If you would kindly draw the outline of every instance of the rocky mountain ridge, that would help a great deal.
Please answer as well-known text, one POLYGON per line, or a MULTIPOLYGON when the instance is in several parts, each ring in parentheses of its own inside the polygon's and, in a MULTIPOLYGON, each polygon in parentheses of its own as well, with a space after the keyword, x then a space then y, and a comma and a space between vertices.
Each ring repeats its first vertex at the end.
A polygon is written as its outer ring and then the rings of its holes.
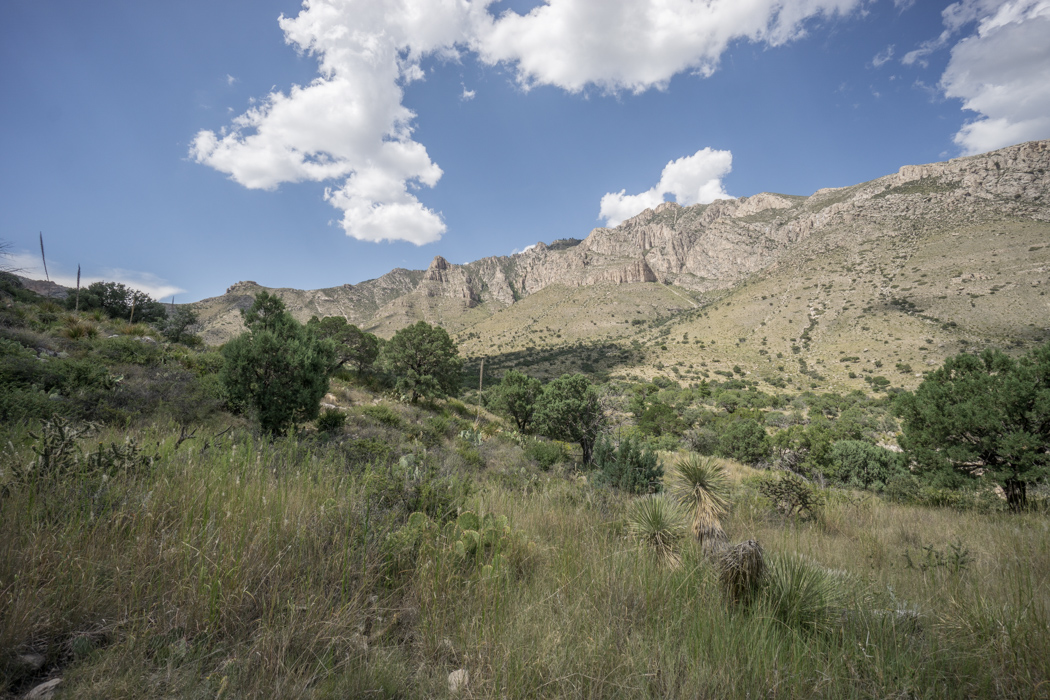
MULTIPOLYGON (((275 288, 296 317, 304 321, 312 315, 342 315, 353 323, 385 336, 418 319, 440 322, 454 333, 553 285, 568 287, 664 283, 694 304, 704 294, 730 288, 760 271, 770 269, 804 248, 813 253, 876 238, 918 234, 927 230, 1007 219, 1050 222, 1050 141, 1037 141, 940 163, 902 166, 896 173, 850 187, 822 189, 807 197, 767 193, 687 207, 669 202, 645 211, 613 228, 596 228, 582 241, 541 242, 522 253, 484 258, 465 265, 452 264, 439 255, 425 271, 398 269, 360 284, 308 291, 275 288)), ((195 303, 204 323, 203 334, 209 343, 223 342, 242 330, 239 313, 262 287, 252 282, 238 282, 222 296, 195 303)))

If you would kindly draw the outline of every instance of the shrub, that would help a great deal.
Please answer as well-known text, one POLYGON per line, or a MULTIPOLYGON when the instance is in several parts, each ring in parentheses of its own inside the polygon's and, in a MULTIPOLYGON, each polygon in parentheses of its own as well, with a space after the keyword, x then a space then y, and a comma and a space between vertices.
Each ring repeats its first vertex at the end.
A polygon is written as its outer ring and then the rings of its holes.
POLYGON ((893 476, 904 473, 906 469, 903 456, 881 447, 860 440, 839 440, 832 445, 830 460, 834 466, 836 478, 844 484, 852 487, 882 491, 887 483, 893 476))
POLYGON ((663 472, 656 454, 643 448, 630 437, 624 439, 618 446, 614 446, 611 440, 605 435, 596 445, 594 453, 594 465, 599 473, 598 481, 633 494, 655 493, 662 489, 661 480, 663 472))
POLYGON ((717 546, 727 541, 726 536, 721 524, 721 518, 727 513, 729 504, 728 491, 729 485, 724 465, 715 458, 690 455, 677 459, 670 475, 672 493, 679 502, 686 506, 692 514, 692 531, 700 545, 717 546))
POLYGON ((661 496, 650 495, 635 502, 628 516, 628 530, 646 549, 654 554, 661 563, 674 566, 680 563, 680 557, 675 550, 677 543, 684 537, 686 516, 680 505, 675 501, 661 496))
POLYGON ((732 420, 725 427, 717 442, 716 453, 722 457, 736 460, 748 464, 756 464, 767 459, 770 453, 770 443, 764 427, 753 418, 748 418, 740 420, 732 420))
POLYGON ((317 428, 320 432, 329 434, 341 431, 344 426, 346 421, 346 417, 344 413, 338 410, 327 409, 320 414, 317 420, 317 428))
POLYGON ((402 420, 400 416, 389 406, 385 404, 374 404, 362 408, 361 413, 371 418, 377 422, 388 427, 397 428, 401 426, 402 420))
POLYGON ((814 485, 795 473, 786 471, 764 474, 759 477, 758 489, 761 494, 770 500, 777 511, 784 517, 804 519, 816 519, 822 514, 824 502, 823 496, 814 485))
POLYGON ((536 462, 543 471, 547 471, 555 465, 562 462, 567 461, 567 455, 565 450, 560 443, 549 441, 545 441, 537 439, 532 439, 527 442, 524 452, 526 457, 536 462))
POLYGON ((847 592, 846 582, 837 574, 795 555, 773 557, 769 563, 764 599, 770 615, 789 628, 812 634, 829 634, 838 626, 847 592))
POLYGON ((242 312, 247 331, 224 346, 222 352, 225 360, 220 374, 232 405, 249 409, 265 432, 277 435, 291 425, 315 419, 320 409, 320 400, 328 390, 329 382, 328 374, 334 365, 335 350, 332 341, 319 339, 290 316, 280 299, 262 291, 248 310, 242 312))

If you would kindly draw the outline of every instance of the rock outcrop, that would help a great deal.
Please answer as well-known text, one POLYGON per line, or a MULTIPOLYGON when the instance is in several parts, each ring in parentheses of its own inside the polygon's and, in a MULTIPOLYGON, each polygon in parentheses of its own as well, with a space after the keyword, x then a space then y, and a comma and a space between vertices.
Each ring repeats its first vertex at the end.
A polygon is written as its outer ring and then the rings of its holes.
MULTIPOLYGON (((275 289, 300 321, 312 315, 342 315, 360 326, 392 332, 397 324, 419 318, 451 324, 464 314, 491 313, 551 285, 636 284, 661 282, 697 292, 727 288, 753 274, 778 263, 802 241, 819 234, 823 246, 849 245, 876 236, 894 236, 911 231, 1011 217, 1050 221, 1050 141, 1036 141, 985 154, 925 165, 905 165, 896 173, 856 186, 820 190, 808 197, 766 193, 686 207, 668 201, 610 228, 596 228, 583 240, 540 242, 523 253, 487 258, 459 266, 437 255, 425 272, 396 269, 377 279, 314 292, 275 289)), ((204 336, 209 342, 218 342, 238 330, 237 312, 261 287, 253 282, 241 282, 231 286, 224 297, 197 303, 199 308, 210 309, 204 336)))

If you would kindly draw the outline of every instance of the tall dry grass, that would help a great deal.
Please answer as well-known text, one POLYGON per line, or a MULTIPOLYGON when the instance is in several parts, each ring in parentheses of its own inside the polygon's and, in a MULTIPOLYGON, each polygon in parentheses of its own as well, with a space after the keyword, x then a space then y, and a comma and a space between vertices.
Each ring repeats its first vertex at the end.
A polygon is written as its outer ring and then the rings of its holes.
MULTIPOLYGON (((765 592, 748 608, 726 604, 716 569, 690 537, 676 544, 677 568, 641 554, 627 524, 633 499, 568 476, 500 464, 518 449, 489 440, 477 451, 490 459, 473 473, 478 488, 459 505, 479 515, 505 516, 514 536, 494 537, 476 558, 457 558, 452 539, 465 533, 390 510, 391 491, 375 497, 381 474, 347 462, 332 442, 259 439, 244 431, 178 443, 175 427, 140 431, 137 442, 157 455, 152 467, 110 483, 66 491, 60 504, 29 490, 14 490, 0 502, 0 662, 7 693, 21 692, 37 677, 19 666, 18 654, 39 651, 76 697, 439 697, 447 694, 446 675, 459 667, 470 671, 469 697, 517 698, 570 697, 1041 697, 1050 683, 1050 529, 1046 515, 986 515, 892 505, 871 497, 830 495, 822 519, 802 523, 781 519, 741 477, 750 470, 728 464, 734 497, 722 523, 731 541, 757 540, 772 560, 803 561, 799 574, 829 581, 830 593, 817 598, 818 625, 798 624, 765 592)), ((9 427, 3 463, 31 458, 29 436, 9 427)))

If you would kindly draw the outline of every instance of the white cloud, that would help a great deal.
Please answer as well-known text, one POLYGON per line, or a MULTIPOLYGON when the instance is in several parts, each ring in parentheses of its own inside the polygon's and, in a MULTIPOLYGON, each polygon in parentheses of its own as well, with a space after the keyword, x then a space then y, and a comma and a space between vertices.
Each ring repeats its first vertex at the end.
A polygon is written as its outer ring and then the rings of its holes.
POLYGON ((878 68, 891 60, 894 54, 895 46, 893 45, 889 45, 881 52, 876 55, 872 60, 872 65, 877 68, 878 68))
POLYGON ((805 35, 807 22, 818 17, 842 16, 860 8, 864 0, 709 0, 703 3, 686 0, 550 0, 523 16, 509 11, 495 18, 487 14, 475 19, 476 35, 472 44, 487 63, 507 62, 515 65, 521 86, 554 85, 575 93, 591 83, 610 91, 629 90, 637 93, 653 87, 663 88, 675 74, 691 70, 708 77, 717 69, 721 55, 732 41, 743 39, 776 47, 805 35))
MULTIPOLYGON (((419 61, 434 54, 455 61, 463 50, 476 51, 483 63, 511 65, 521 86, 554 85, 574 93, 592 84, 610 92, 663 89, 674 75, 687 70, 706 76, 717 70, 721 54, 738 39, 776 47, 804 36, 814 21, 845 16, 863 7, 867 0, 549 0, 523 16, 509 10, 495 17, 489 10, 495 0, 306 0, 298 16, 279 19, 287 43, 318 60, 319 76, 308 84, 272 90, 224 128, 197 132, 189 156, 248 188, 273 190, 283 183, 310 181, 326 184, 325 200, 342 212, 342 225, 348 235, 363 240, 407 240, 421 245, 438 239, 447 229, 440 215, 424 206, 415 193, 420 186, 433 187, 443 174, 422 145, 412 139, 414 114, 402 104, 404 85, 425 78, 419 61)), ((460 99, 469 100, 476 94, 464 86, 460 99)))
POLYGON ((968 123, 955 135, 954 140, 967 154, 978 153, 1024 141, 1050 137, 1050 4, 1048 0, 1005 2, 992 13, 979 18, 976 33, 960 41, 952 48, 950 61, 939 83, 946 97, 962 99, 964 109, 976 112, 980 117, 968 123))
POLYGON ((732 198, 724 190, 722 180, 731 170, 732 152, 704 148, 692 155, 669 162, 664 168, 659 182, 648 191, 634 195, 626 195, 624 189, 617 193, 607 193, 601 199, 599 217, 605 220, 607 226, 614 227, 623 221, 663 202, 666 194, 672 194, 678 203, 685 206, 701 203, 709 203, 717 199, 732 198))
POLYGON ((476 90, 468 90, 464 84, 460 99, 463 101, 469 101, 473 99, 476 95, 476 90))
POLYGON ((226 78, 227 84, 231 86, 237 82, 237 78, 227 73, 226 78))
MULTIPOLYGON (((146 293, 155 300, 169 300, 174 295, 185 293, 185 289, 172 284, 152 273, 132 271, 119 268, 103 268, 100 275, 82 274, 80 282, 83 288, 96 281, 117 282, 146 293)), ((24 252, 10 256, 11 266, 17 268, 17 274, 32 279, 45 280, 45 272, 39 254, 24 252)), ((76 288, 77 279, 75 270, 71 272, 63 265, 49 259, 48 264, 49 279, 53 282, 71 288, 76 288)))

